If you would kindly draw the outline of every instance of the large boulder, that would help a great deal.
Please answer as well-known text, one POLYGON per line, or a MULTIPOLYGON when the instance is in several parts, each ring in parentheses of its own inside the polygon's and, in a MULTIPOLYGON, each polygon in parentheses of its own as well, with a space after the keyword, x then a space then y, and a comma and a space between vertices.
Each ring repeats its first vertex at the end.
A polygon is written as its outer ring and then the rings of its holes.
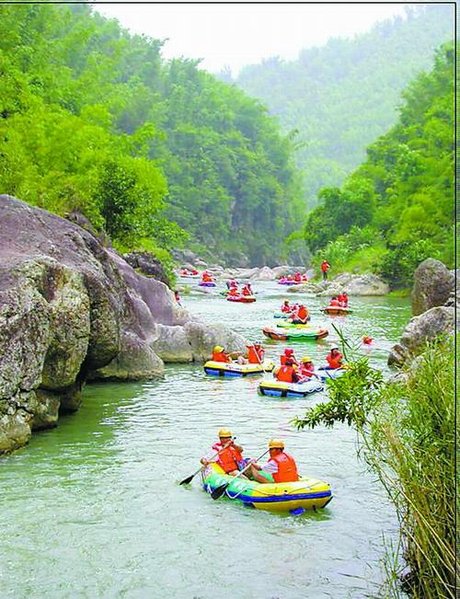
POLYGON ((455 325, 455 311, 453 307, 442 306, 433 308, 418 316, 412 318, 404 330, 400 343, 396 344, 391 350, 388 359, 388 364, 400 366, 405 362, 422 353, 428 341, 432 340, 438 336, 444 334, 453 334, 455 325))
POLYGON ((454 275, 443 263, 436 259, 428 258, 419 265, 414 274, 414 283, 411 296, 412 306, 412 312, 414 316, 419 315, 433 307, 445 305, 449 299, 454 289, 455 279, 454 275))
MULTIPOLYGON (((158 376, 163 373, 164 361, 187 361, 209 359, 214 342, 225 343, 230 351, 242 349, 242 337, 222 329, 194 321, 189 313, 178 305, 171 290, 163 283, 150 276, 142 276, 91 230, 5 195, 0 195, 0 453, 10 451, 26 443, 32 430, 55 426, 60 412, 77 410, 82 400, 82 388, 86 380, 105 379, 127 380, 158 376)), ((140 270, 150 267, 146 258, 134 265, 140 270)))

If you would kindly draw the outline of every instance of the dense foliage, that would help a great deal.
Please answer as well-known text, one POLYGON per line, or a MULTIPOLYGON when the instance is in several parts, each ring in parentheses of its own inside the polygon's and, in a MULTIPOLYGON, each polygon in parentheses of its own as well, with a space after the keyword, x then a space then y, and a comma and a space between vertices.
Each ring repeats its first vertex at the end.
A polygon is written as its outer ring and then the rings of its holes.
POLYGON ((166 249, 180 246, 188 236, 190 246, 200 249, 207 247, 211 256, 232 260, 244 254, 253 263, 275 263, 285 252, 283 241, 296 227, 300 186, 292 159, 292 140, 280 134, 277 122, 267 114, 266 109, 239 90, 200 70, 197 62, 184 60, 164 61, 161 56, 162 42, 141 36, 131 36, 114 21, 103 18, 86 5, 55 5, 40 3, 33 5, 0 5, 0 190, 62 215, 74 210, 84 213, 98 229, 105 229, 121 249, 147 248, 163 256, 166 249))
POLYGON ((453 265, 454 179, 454 51, 451 43, 442 47, 436 54, 434 67, 431 72, 421 74, 405 89, 398 123, 367 149, 367 160, 348 177, 342 188, 323 188, 319 194, 323 204, 311 212, 307 219, 305 237, 310 250, 317 253, 318 261, 323 255, 339 270, 346 266, 364 267, 381 273, 395 288, 409 286, 414 269, 427 257, 439 258, 449 265, 453 265))
POLYGON ((397 557, 403 557, 408 567, 402 578, 404 588, 415 599, 453 598, 455 594, 455 483, 454 347, 452 337, 430 343, 414 367, 397 380, 385 382, 381 372, 370 367, 366 357, 350 363, 348 371, 340 378, 330 381, 330 400, 309 409, 304 417, 295 421, 297 427, 333 426, 335 422, 346 422, 357 429, 365 459, 376 473, 396 508, 401 527, 402 555, 391 556, 389 588, 383 597, 402 597, 397 557))
POLYGON ((367 33, 358 35, 351 39, 331 39, 325 46, 308 48, 302 51, 297 60, 287 62, 275 57, 261 63, 243 68, 236 80, 237 84, 253 96, 263 100, 272 114, 277 115, 285 131, 296 131, 297 162, 303 173, 305 198, 310 209, 318 204, 318 191, 324 187, 340 186, 347 175, 365 159, 365 148, 393 125, 397 118, 397 107, 401 92, 420 71, 429 67, 434 50, 442 44, 453 39, 454 13, 452 5, 432 4, 407 8, 405 17, 397 17, 377 24, 367 33))

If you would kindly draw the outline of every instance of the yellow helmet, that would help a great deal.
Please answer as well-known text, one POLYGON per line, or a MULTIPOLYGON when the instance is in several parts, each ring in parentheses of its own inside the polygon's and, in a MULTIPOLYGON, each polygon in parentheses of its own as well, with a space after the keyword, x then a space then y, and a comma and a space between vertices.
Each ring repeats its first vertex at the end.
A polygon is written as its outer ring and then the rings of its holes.
POLYGON ((312 362, 312 358, 308 356, 304 356, 301 358, 301 362, 307 363, 308 362, 312 362))
POLYGON ((284 449, 284 441, 283 441, 279 439, 270 439, 268 445, 269 448, 277 448, 284 449))
POLYGON ((213 351, 216 352, 220 352, 224 351, 224 348, 222 346, 218 345, 216 345, 215 347, 214 345, 213 351))
POLYGON ((232 432, 229 429, 223 428, 218 431, 218 436, 221 437, 230 437, 232 436, 232 432))

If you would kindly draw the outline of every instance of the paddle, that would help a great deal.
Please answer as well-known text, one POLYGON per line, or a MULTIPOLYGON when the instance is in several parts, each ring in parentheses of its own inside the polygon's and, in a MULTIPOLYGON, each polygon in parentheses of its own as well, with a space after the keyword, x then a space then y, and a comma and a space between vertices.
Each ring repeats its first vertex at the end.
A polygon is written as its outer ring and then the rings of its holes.
MULTIPOLYGON (((189 484, 196 475, 197 474, 204 468, 203 464, 200 468, 191 475, 180 482, 180 485, 189 484)), ((208 461, 211 461, 216 457, 225 449, 230 445, 235 437, 231 439, 233 440, 227 443, 217 452, 212 456, 211 457, 208 461)))
MULTIPOLYGON (((245 471, 249 469, 253 462, 252 461, 244 467, 235 477, 232 477, 232 480, 227 483, 222 484, 211 492, 211 497, 215 500, 221 497, 225 492, 228 486, 236 479, 242 475, 245 471)), ((258 461, 270 451, 268 449, 258 457, 255 461, 258 461)))

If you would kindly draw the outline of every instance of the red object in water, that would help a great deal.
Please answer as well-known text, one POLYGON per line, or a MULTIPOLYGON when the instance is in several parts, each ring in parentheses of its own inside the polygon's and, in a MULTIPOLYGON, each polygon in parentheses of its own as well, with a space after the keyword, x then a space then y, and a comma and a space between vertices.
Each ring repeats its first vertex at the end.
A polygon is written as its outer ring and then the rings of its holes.
POLYGON ((373 340, 372 338, 368 336, 364 336, 363 339, 363 343, 367 345, 369 345, 371 344, 373 340))

